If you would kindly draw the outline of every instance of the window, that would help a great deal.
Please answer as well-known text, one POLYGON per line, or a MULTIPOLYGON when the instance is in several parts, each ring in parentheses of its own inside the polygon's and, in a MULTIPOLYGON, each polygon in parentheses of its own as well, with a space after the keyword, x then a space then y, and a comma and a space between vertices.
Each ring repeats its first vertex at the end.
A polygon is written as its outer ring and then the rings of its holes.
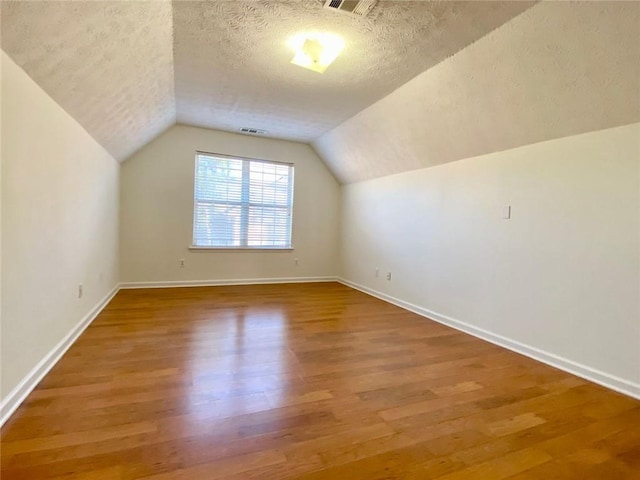
POLYGON ((198 152, 196 156, 195 173, 193 247, 249 248, 265 248, 282 249, 291 248, 291 233, 294 165, 283 163, 198 152))

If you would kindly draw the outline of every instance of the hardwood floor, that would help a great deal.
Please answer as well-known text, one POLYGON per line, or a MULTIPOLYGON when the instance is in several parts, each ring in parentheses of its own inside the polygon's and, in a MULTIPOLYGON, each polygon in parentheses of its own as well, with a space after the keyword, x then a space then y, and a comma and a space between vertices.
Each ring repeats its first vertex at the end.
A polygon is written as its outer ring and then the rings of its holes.
POLYGON ((423 479, 518 479, 640 479, 640 402, 425 319, 339 284, 330 283, 137 290, 122 290, 41 383, 3 428, 1 442, 2 479, 243 479, 360 480, 423 479))

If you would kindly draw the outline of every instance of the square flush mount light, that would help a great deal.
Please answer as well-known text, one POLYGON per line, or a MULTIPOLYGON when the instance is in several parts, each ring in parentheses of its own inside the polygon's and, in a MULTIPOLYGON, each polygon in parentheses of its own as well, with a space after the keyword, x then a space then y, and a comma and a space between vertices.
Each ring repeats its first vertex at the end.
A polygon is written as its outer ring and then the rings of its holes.
POLYGON ((294 50, 295 55, 291 63, 322 74, 327 68, 337 57, 344 48, 344 42, 342 38, 334 34, 322 33, 302 33, 294 36, 288 42, 289 47, 294 50))

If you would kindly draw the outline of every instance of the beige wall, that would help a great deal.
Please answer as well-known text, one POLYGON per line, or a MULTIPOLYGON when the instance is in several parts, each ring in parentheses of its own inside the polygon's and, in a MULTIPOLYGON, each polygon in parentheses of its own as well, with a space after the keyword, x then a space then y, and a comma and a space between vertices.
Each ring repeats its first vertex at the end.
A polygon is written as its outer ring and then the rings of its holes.
POLYGON ((338 268, 339 186, 331 174, 308 145, 254 137, 179 125, 170 129, 123 164, 121 175, 121 281, 126 282, 162 282, 209 281, 336 276, 338 268), (295 163, 295 183, 292 239, 295 250, 289 252, 267 251, 188 251, 192 237, 194 160, 195 150, 295 163), (180 259, 185 259, 185 268, 180 268, 180 259), (299 258, 299 266, 295 265, 294 258, 299 258))
POLYGON ((1 255, 2 259, 1 354, 1 392, 3 401, 18 384, 116 285, 118 281, 118 163, 100 146, 60 107, 37 86, 6 54, 2 51, 2 161, 1 188, 2 226, 1 255), (78 284, 83 284, 84 296, 78 299, 78 284))
POLYGON ((538 356, 567 368, 580 367, 576 371, 608 382, 612 385, 640 396, 640 123, 574 136, 350 185, 343 187, 342 248, 344 279, 453 321, 476 333, 488 332, 491 339, 505 338, 543 352, 538 356), (502 208, 512 206, 512 219, 502 220, 502 208), (391 281, 385 280, 386 271, 393 272, 391 281))

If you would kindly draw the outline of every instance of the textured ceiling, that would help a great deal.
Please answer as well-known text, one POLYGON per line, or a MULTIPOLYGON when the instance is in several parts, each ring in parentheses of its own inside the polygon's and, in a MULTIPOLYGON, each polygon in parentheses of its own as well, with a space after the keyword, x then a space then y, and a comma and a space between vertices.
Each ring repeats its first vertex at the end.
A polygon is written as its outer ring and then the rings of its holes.
POLYGON ((552 139, 640 121, 640 2, 545 2, 536 5, 511 21, 445 61, 419 75, 386 97, 356 115, 314 142, 314 147, 340 181, 348 183, 430 166, 552 139))
POLYGON ((406 82, 525 10, 531 2, 380 1, 367 18, 355 18, 322 8, 323 0, 236 1, 218 0, 205 2, 156 0, 152 1, 2 1, 2 49, 117 159, 123 160, 174 122, 233 131, 245 126, 267 130, 268 136, 304 141, 311 141, 406 82), (322 76, 289 64, 292 55, 285 43, 292 34, 309 30, 332 31, 346 38, 346 50, 322 76))
POLYGON ((241 127, 253 127, 266 130, 269 136, 301 141, 311 141, 390 92, 418 74, 441 61, 528 8, 531 2, 476 2, 380 1, 366 18, 356 18, 322 8, 323 0, 281 0, 277 1, 244 1, 174 2, 175 70, 176 76, 177 120, 182 123, 234 131, 241 127), (293 54, 286 45, 288 38, 301 31, 336 32, 344 38, 347 47, 323 75, 289 64, 293 54))
POLYGON ((175 110, 171 3, 164 1, 146 2, 90 1, 2 1, 2 49, 117 159, 123 160, 175 122, 175 110))

